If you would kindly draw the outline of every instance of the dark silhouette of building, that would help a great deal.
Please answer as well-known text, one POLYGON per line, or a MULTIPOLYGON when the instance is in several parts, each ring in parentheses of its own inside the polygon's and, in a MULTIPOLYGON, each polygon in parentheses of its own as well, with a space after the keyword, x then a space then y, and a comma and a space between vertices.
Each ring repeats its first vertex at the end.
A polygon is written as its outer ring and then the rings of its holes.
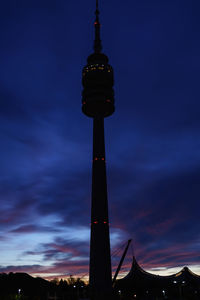
POLYGON ((134 257, 133 258, 132 266, 130 272, 123 278, 116 281, 115 288, 115 292, 119 295, 121 299, 130 300, 128 299, 149 300, 161 299, 176 300, 195 300, 200 299, 200 276, 192 272, 188 267, 184 267, 180 272, 167 276, 163 276, 152 274, 148 272, 141 268, 134 257))
POLYGON ((100 35, 100 27, 99 18, 98 1, 96 1, 96 19, 94 24, 95 28, 94 53, 87 58, 87 65, 83 68, 82 79, 83 88, 82 97, 82 112, 89 117, 93 118, 93 152, 92 175, 92 192, 91 215, 91 229, 90 252, 90 265, 89 278, 91 290, 91 298, 96 299, 106 299, 110 297, 112 290, 111 261, 110 254, 109 226, 107 192, 106 168, 104 135, 104 118, 110 116, 114 111, 113 71, 112 67, 108 63, 108 57, 100 51, 102 50, 100 35))
POLYGON ((61 279, 60 282, 56 277, 54 280, 48 281, 39 277, 35 278, 25 273, 10 273, 8 274, 4 273, 0 273, 0 299, 3 300, 21 299, 22 300, 48 300, 52 299, 63 300, 78 300, 81 298, 87 298, 88 292, 88 288, 86 284, 79 278, 75 278, 71 277, 66 281, 61 279))

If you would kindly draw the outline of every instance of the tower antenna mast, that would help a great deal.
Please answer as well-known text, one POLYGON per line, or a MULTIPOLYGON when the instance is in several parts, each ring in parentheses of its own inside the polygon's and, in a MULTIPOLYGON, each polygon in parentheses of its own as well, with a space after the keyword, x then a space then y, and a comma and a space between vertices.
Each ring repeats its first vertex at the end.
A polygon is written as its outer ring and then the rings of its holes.
POLYGON ((94 25, 95 25, 95 33, 94 48, 94 52, 96 53, 100 53, 102 49, 101 41, 100 36, 100 25, 101 27, 99 20, 99 11, 98 0, 96 0, 96 8, 95 13, 96 17, 94 25))

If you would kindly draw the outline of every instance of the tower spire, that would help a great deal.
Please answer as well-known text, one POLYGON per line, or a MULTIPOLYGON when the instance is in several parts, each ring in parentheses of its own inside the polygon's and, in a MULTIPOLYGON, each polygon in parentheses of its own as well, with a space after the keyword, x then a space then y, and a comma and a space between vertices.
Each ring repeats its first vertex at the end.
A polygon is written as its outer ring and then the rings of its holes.
POLYGON ((100 36, 100 25, 101 27, 99 20, 99 13, 98 0, 96 0, 96 8, 95 13, 96 17, 94 25, 95 25, 95 33, 94 48, 94 52, 96 53, 100 53, 102 49, 101 41, 100 36))

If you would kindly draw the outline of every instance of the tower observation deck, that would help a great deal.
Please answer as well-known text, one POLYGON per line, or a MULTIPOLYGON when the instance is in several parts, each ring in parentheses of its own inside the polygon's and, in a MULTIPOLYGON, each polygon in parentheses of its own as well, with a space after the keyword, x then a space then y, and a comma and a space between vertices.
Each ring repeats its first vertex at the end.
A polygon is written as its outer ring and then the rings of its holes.
POLYGON ((112 276, 111 267, 110 246, 109 229, 108 208, 107 191, 106 168, 105 152, 104 133, 104 118, 113 114, 114 110, 113 71, 112 67, 108 63, 108 57, 100 51, 102 50, 100 35, 100 28, 98 2, 96 0, 96 9, 95 13, 96 17, 94 25, 95 29, 94 52, 87 58, 87 65, 83 68, 82 77, 83 90, 82 93, 82 111, 87 116, 93 118, 93 152, 92 175, 92 189, 91 212, 91 224, 90 253, 89 280, 91 295, 91 299, 98 300, 104 300, 111 299, 112 293, 112 276))

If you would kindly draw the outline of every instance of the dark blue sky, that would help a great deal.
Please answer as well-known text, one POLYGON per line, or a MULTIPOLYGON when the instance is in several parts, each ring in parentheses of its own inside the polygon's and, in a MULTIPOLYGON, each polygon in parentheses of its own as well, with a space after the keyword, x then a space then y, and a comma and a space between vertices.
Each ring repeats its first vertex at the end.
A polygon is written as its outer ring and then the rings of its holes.
MULTIPOLYGON (((0 259, 0 272, 21 271, 48 277, 88 273, 92 140, 92 121, 81 113, 81 72, 87 57, 92 51, 94 33, 93 29, 95 0, 59 1, 48 0, 33 1, 2 1, 0 9, 0 142, 1 149, 0 164, 0 238, 1 242, 0 259)), ((199 1, 155 0, 126 1, 100 0, 101 33, 104 52, 108 55, 115 74, 116 113, 105 121, 107 168, 112 251, 116 250, 129 238, 133 239, 134 252, 139 263, 147 270, 169 273, 187 265, 200 275, 200 213, 200 117, 200 88, 200 38, 199 1)), ((130 251, 123 270, 129 270, 132 252, 130 251)), ((113 267, 118 263, 119 256, 113 260, 113 267)))

